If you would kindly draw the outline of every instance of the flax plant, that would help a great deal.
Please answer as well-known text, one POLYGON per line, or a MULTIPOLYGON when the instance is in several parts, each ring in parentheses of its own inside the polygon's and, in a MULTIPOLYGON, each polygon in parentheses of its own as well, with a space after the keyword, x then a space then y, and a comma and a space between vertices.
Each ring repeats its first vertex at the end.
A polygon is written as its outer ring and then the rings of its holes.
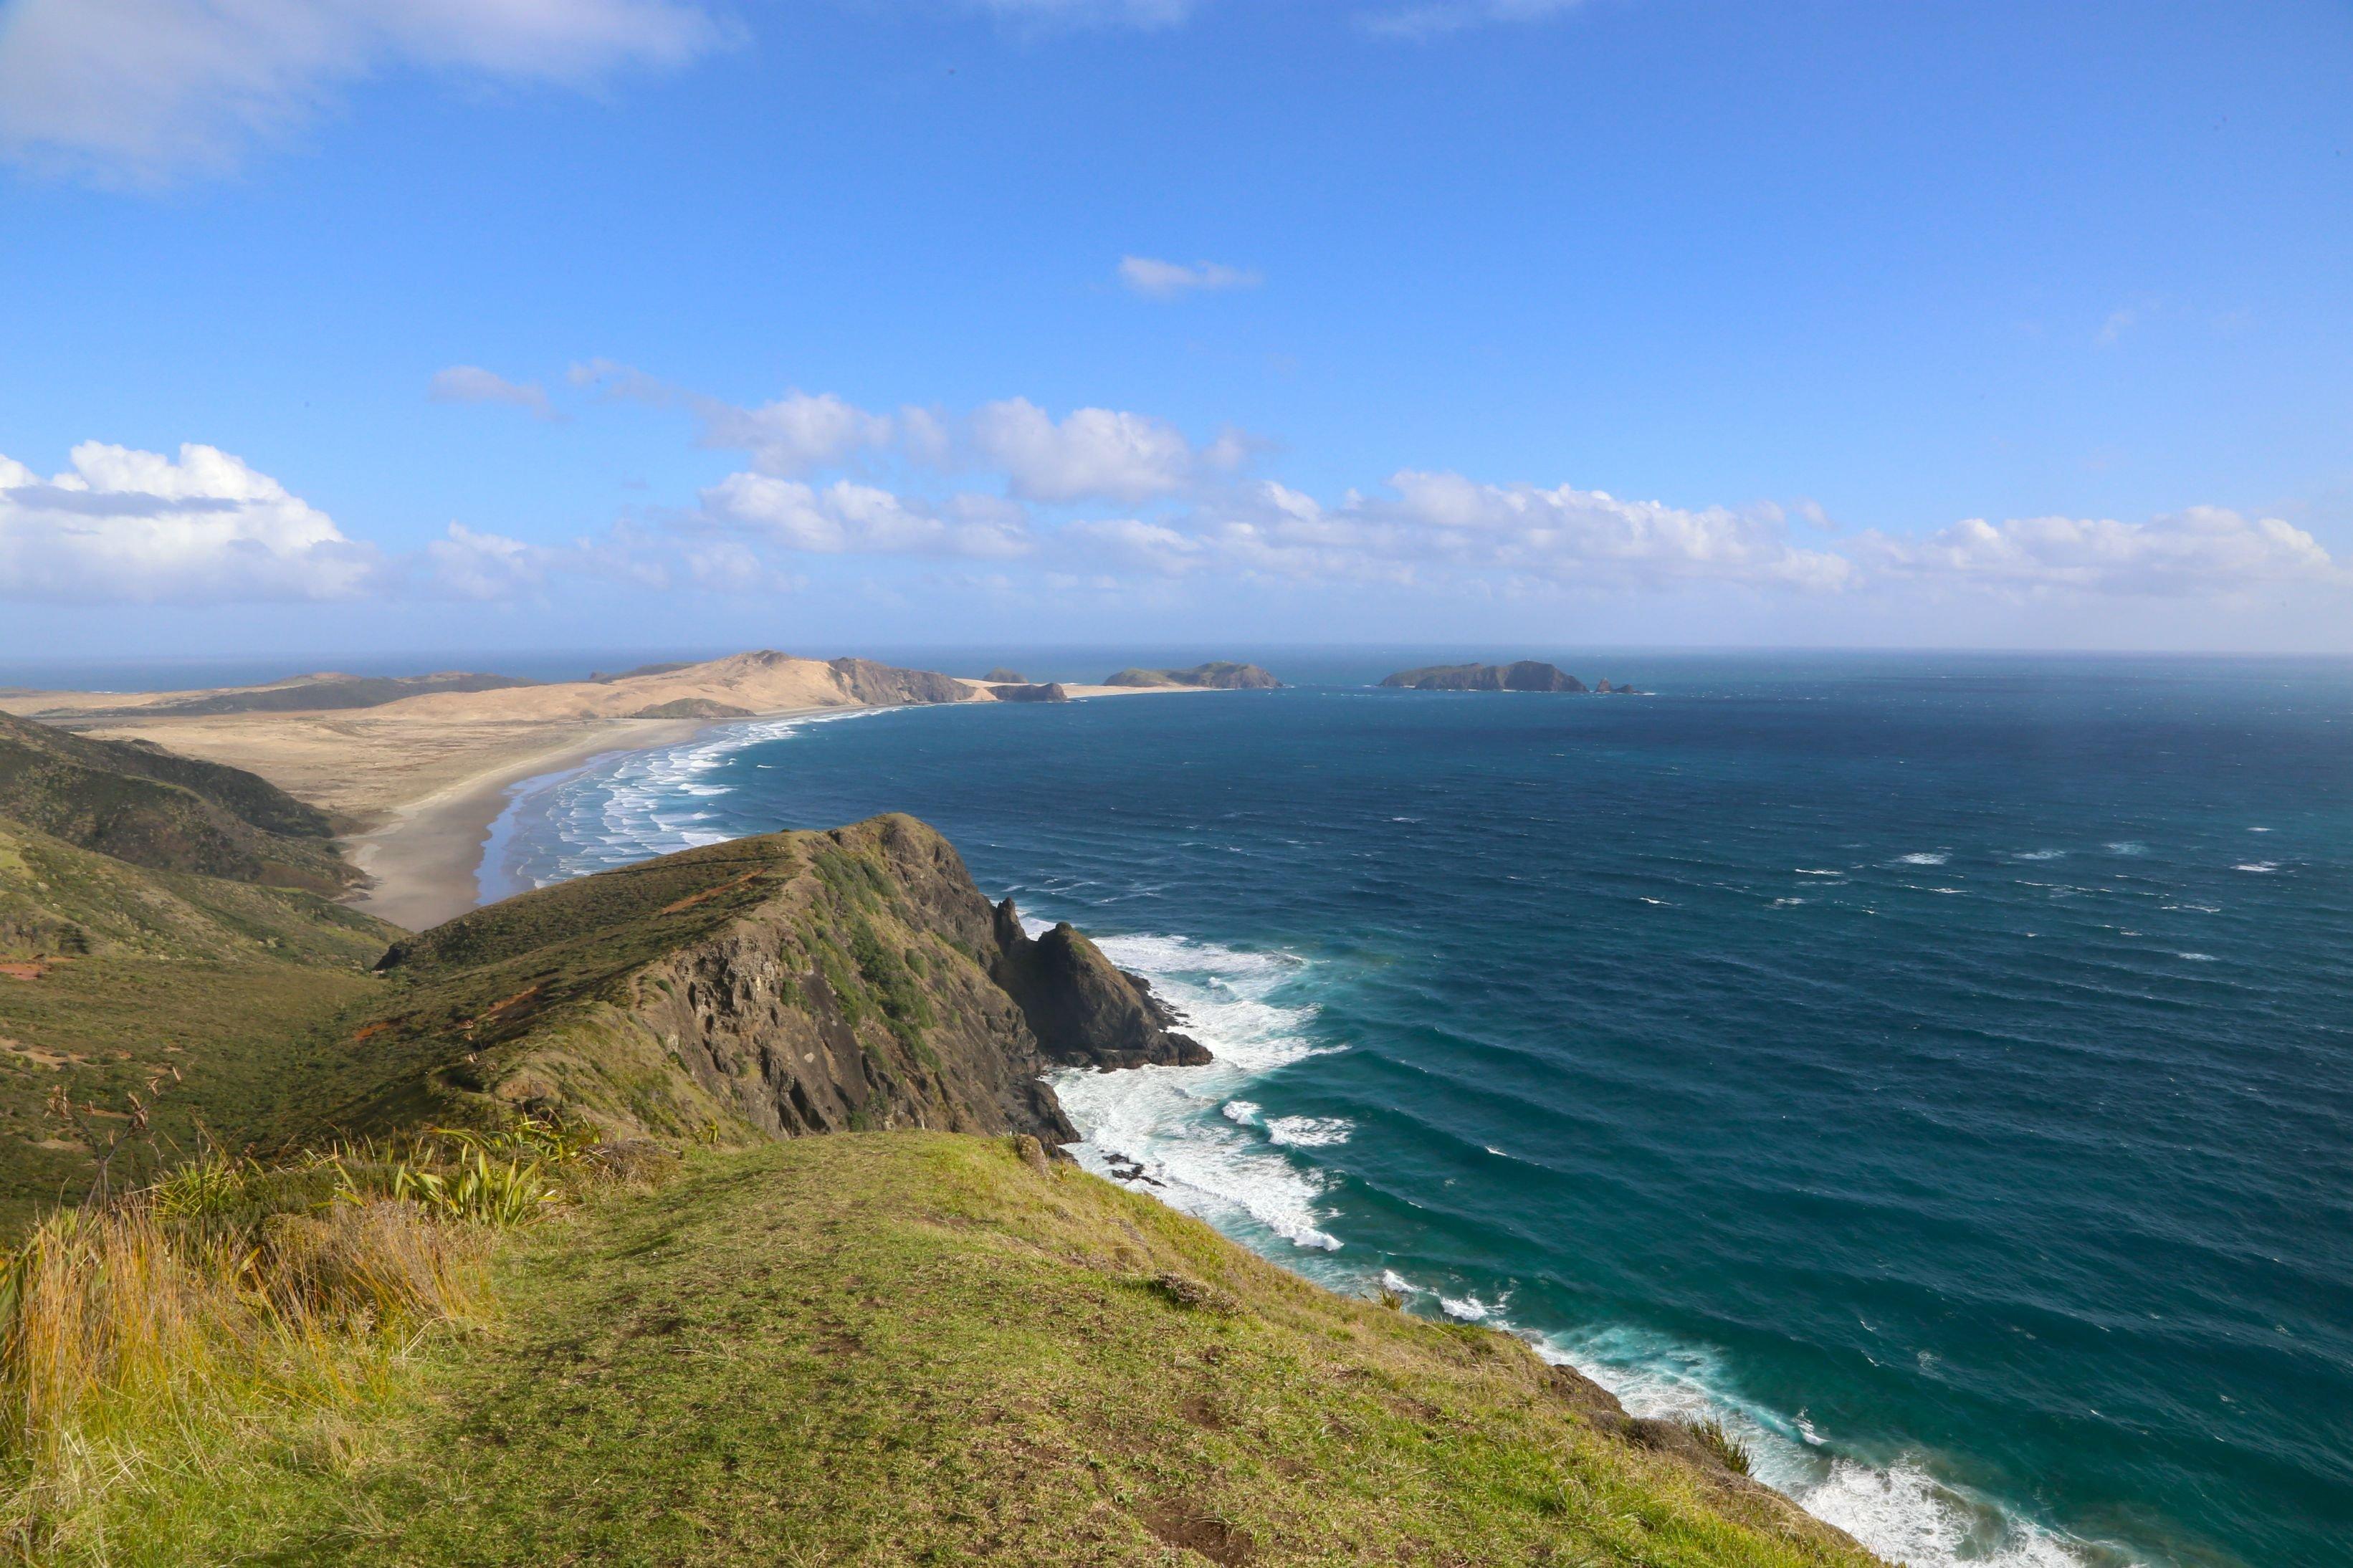
POLYGON ((0 1544, 16 1560, 111 1562, 107 1521, 147 1489, 249 1458, 264 1434, 354 1410, 384 1395, 396 1369, 429 1331, 478 1319, 485 1309, 483 1261, 495 1231, 552 1214, 596 1165, 589 1135, 529 1121, 496 1133, 437 1133, 401 1147, 346 1144, 274 1167, 212 1150, 136 1193, 51 1215, 0 1263, 0 1544))

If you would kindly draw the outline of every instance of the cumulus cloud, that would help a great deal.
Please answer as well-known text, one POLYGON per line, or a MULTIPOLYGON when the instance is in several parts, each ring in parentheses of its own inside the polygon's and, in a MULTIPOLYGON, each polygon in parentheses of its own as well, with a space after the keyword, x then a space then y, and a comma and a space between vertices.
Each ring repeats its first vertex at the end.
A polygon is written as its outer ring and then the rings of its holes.
POLYGON ((237 458, 209 446, 185 443, 176 458, 91 441, 71 449, 72 468, 44 482, 20 462, 0 456, 0 595, 69 601, 203 602, 257 599, 339 599, 359 595, 378 575, 381 562, 373 548, 348 539, 332 520, 237 458))
POLYGON ((760 472, 777 475, 797 474, 838 461, 860 449, 888 445, 893 434, 892 418, 868 413, 830 394, 812 395, 797 391, 753 409, 712 404, 702 410, 705 422, 704 445, 748 450, 760 472))
POLYGON ((553 552, 514 538, 472 530, 452 521, 444 539, 428 542, 424 554, 435 586, 447 595, 479 600, 501 600, 543 584, 551 566, 553 552))
POLYGON ((386 68, 414 66, 510 80, 586 87, 626 67, 676 67, 722 42, 725 30, 695 0, 15 0, 0 22, 0 152, 16 159, 60 164, 112 178, 149 181, 232 167, 251 141, 282 132, 330 106, 339 87, 386 68))
POLYGON ((971 418, 971 439, 978 456, 1005 471, 1013 495, 1039 502, 1067 502, 1098 499, 1131 502, 1182 492, 1198 479, 1237 467, 1247 454, 1246 443, 1230 435, 1198 450, 1176 426, 1148 416, 1093 407, 1078 409, 1059 422, 1023 397, 984 405, 971 418))
POLYGON ((1797 546, 1778 508, 1683 510, 1654 501, 1625 501, 1598 490, 1485 483, 1455 473, 1405 470, 1391 477, 1385 497, 1352 493, 1335 508, 1272 481, 1251 486, 1183 520, 1183 527, 1133 519, 1078 525, 1065 531, 1098 560, 1173 575, 1219 570, 1291 579, 1410 583, 1440 577, 1493 576, 1621 588, 1707 582, 1808 590, 1836 590, 1851 582, 1855 568, 1843 555, 1797 546))
POLYGON ((1204 260, 1190 266, 1132 255, 1124 258, 1116 269, 1120 280, 1130 291, 1155 300, 1173 300, 1190 293, 1257 288, 1263 280, 1258 272, 1204 260))
POLYGON ((1924 536, 1864 531, 1815 548, 1796 539, 1781 506, 1681 508, 1573 488, 1481 482, 1456 473, 1407 470, 1391 477, 1385 494, 1350 493, 1336 506, 1265 481, 1175 517, 1095 520, 1067 525, 1059 539, 1074 559, 1105 570, 1178 579, 1218 574, 1263 579, 1430 585, 1470 581, 1648 593, 1704 584, 1816 595, 1860 593, 1894 600, 1921 590, 2024 598, 2226 597, 2279 584, 2353 590, 2353 574, 2309 532, 2284 521, 2203 506, 2139 522, 2050 517, 1992 522, 1972 518, 1924 536))
POLYGON ((2353 586, 2353 579, 2312 534, 2277 518, 2251 518, 2227 508, 2196 507, 2143 522, 2049 517, 2005 521, 1965 520, 1930 535, 1914 538, 1870 532, 1854 544, 1858 562, 1883 577, 2045 593, 2054 591, 2171 596, 2295 582, 2353 586))
POLYGON ((554 421, 560 417, 551 405, 544 388, 535 383, 515 383, 476 365, 454 365, 438 372, 431 381, 429 394, 436 402, 498 404, 522 407, 542 421, 554 421))
POLYGON ((819 489, 801 481, 749 472, 732 475, 702 492, 699 521, 744 531, 776 548, 811 554, 934 554, 1003 559, 1028 554, 1035 545, 1020 510, 990 497, 959 497, 937 512, 886 489, 844 479, 819 489))
MULTIPOLYGON (((858 451, 890 445, 898 430, 892 417, 865 411, 833 394, 810 395, 797 389, 757 407, 743 406, 673 386, 632 367, 599 359, 574 366, 568 375, 574 385, 601 390, 606 395, 660 406, 686 407, 700 421, 700 446, 749 452, 759 473, 782 477, 797 475, 843 460, 858 451)), ((908 410, 907 420, 913 439, 924 445, 940 438, 935 417, 922 410, 908 410)))

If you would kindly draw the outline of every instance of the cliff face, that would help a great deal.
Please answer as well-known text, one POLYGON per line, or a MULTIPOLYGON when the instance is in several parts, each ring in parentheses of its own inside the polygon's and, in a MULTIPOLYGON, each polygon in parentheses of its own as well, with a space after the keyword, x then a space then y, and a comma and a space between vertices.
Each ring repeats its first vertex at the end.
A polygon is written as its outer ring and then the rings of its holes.
POLYGON ((939 673, 891 667, 862 658, 840 658, 827 662, 848 698, 857 702, 877 705, 955 702, 972 700, 975 693, 967 683, 939 673))
POLYGON ((767 1135, 902 1127, 982 1132, 1028 1131, 1053 1142, 1076 1136, 1040 1075, 1065 1066, 1104 1068, 1208 1060, 1151 994, 1068 925, 1032 942, 1009 902, 992 910, 948 842, 919 821, 895 815, 828 833, 781 834, 705 848, 541 890, 464 917, 394 948, 383 967, 406 983, 399 999, 353 1037, 354 1072, 381 1079, 332 1119, 361 1127, 479 1117, 501 1104, 586 1118, 624 1133, 767 1135))
POLYGON ((1202 1065, 1212 1059, 1205 1047, 1173 1029, 1179 1018, 1150 992, 1147 982, 1115 968, 1093 943, 1066 921, 1056 925, 1039 940, 1026 936, 1014 901, 1008 898, 994 910, 991 979, 1017 1003, 1046 1057, 1056 1063, 1110 1069, 1153 1065, 1202 1065))
POLYGON ((1524 659, 1505 666, 1472 664, 1425 668, 1394 673, 1380 683, 1383 687, 1433 690, 1483 690, 1584 692, 1588 689, 1579 680, 1548 663, 1524 659))

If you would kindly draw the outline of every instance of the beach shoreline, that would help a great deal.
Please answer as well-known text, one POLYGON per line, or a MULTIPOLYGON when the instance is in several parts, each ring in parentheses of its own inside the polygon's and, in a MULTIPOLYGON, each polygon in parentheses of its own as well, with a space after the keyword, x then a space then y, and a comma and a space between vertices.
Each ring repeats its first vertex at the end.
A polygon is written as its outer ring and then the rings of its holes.
MULTIPOLYGON (((990 683, 852 660, 827 663, 765 651, 606 679, 426 692, 358 708, 193 707, 190 700, 263 691, 111 693, 0 692, 0 708, 102 739, 137 742, 248 770, 329 815, 343 850, 366 880, 346 898, 351 907, 409 930, 426 930, 481 905, 484 848, 519 784, 543 779, 549 786, 602 758, 677 745, 729 724, 910 704, 997 700, 990 683)), ((1076 700, 1208 688, 1075 685, 1062 689, 1076 700)))
POLYGON ((510 756, 418 798, 390 805, 388 819, 340 840, 347 856, 368 879, 347 901, 354 909, 412 931, 423 931, 479 907, 481 859, 492 826, 508 805, 509 792, 517 784, 548 774, 569 775, 604 756, 681 743, 714 726, 693 721, 617 721, 595 725, 521 757, 510 756))

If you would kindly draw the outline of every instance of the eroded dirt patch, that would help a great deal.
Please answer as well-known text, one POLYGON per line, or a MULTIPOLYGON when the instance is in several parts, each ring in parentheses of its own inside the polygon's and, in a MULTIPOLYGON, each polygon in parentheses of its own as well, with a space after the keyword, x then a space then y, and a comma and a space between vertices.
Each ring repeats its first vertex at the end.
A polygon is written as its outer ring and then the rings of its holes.
POLYGON ((1250 1562, 1254 1546, 1249 1532, 1182 1499, 1150 1504, 1137 1515, 1153 1534, 1170 1546, 1190 1551, 1229 1568, 1250 1562))

